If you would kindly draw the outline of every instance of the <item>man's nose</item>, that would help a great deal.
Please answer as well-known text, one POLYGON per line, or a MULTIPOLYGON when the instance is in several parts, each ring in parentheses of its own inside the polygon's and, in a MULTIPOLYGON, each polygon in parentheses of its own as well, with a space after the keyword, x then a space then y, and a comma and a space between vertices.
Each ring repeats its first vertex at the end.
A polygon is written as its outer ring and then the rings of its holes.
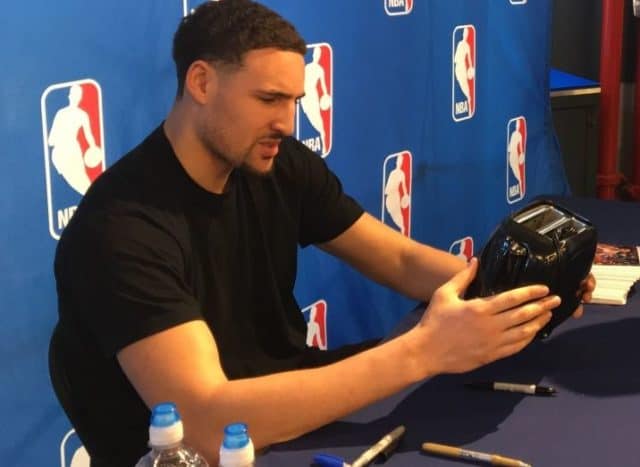
POLYGON ((273 124, 273 128, 281 134, 289 136, 293 134, 294 130, 294 122, 297 105, 296 106, 296 101, 292 100, 283 103, 282 107, 280 108, 277 116, 274 120, 273 124))

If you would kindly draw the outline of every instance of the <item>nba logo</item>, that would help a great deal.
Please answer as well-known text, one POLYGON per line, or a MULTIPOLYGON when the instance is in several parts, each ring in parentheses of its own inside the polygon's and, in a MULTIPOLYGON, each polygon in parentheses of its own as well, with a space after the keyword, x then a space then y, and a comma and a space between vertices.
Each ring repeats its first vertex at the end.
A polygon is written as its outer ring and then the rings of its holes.
POLYGON ((522 5, 527 3, 527 0, 510 0, 510 3, 513 5, 522 5))
POLYGON ((64 437, 61 443, 60 450, 60 463, 61 467, 90 467, 90 457, 80 440, 75 431, 72 428, 64 437))
MULTIPOLYGON (((198 2, 199 1, 182 0, 183 6, 183 16, 187 16, 189 14, 193 13, 194 9, 199 5, 197 4, 205 3, 205 1, 201 0, 198 2)), ((219 1, 217 0, 209 0, 212 1, 219 1)))
POLYGON ((411 195, 412 191, 411 187, 412 175, 412 154, 407 150, 390 155, 385 158, 383 166, 383 174, 381 218, 384 223, 391 226, 406 236, 410 236, 411 210, 411 195))
POLYGON ((406 15, 410 13, 412 9, 413 5, 413 0, 384 0, 385 11, 387 15, 391 16, 402 15, 406 15))
POLYGON ((91 184, 105 169, 104 137, 101 90, 99 84, 95 81, 89 79, 50 85, 41 96, 41 109, 49 225, 49 230, 52 237, 57 240, 73 214, 80 200, 91 184))
POLYGON ((319 300, 309 306, 308 306, 301 310, 304 318, 307 323, 307 330, 306 345, 309 347, 316 347, 322 350, 327 350, 327 346, 328 342, 327 337, 327 328, 326 324, 327 312, 327 304, 325 300, 319 300))
POLYGON ((473 257, 474 251, 474 245, 473 238, 469 236, 460 239, 453 242, 450 247, 449 250, 450 253, 459 257, 467 262, 473 257))
POLYGON ((527 126, 525 117, 521 116, 509 120, 507 128, 507 200, 510 205, 524 198, 526 191, 526 156, 527 126))
POLYGON ((333 52, 331 47, 327 42, 308 45, 305 60, 305 78, 304 87, 305 95, 300 99, 296 113, 296 138, 313 151, 325 158, 329 154, 332 144, 333 96, 333 52))
POLYGON ((453 120, 457 122, 472 118, 475 112, 476 92, 476 30, 472 24, 458 26, 454 29, 452 37, 452 114, 453 120))

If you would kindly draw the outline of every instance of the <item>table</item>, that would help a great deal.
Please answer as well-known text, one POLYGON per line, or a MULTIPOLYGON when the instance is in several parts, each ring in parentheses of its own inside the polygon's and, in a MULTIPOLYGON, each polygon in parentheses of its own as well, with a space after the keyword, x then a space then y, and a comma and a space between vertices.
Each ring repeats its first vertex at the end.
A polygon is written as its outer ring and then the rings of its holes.
MULTIPOLYGON (((425 441, 439 442, 485 452, 494 452, 523 460, 535 466, 640 466, 640 453, 636 444, 640 439, 640 294, 630 297, 627 306, 588 305, 584 317, 563 322, 546 341, 537 341, 517 355, 494 363, 466 375, 442 375, 423 382, 345 418, 290 442, 275 446, 258 459, 258 467, 310 466, 314 453, 323 452, 340 456, 350 461, 397 425, 405 424, 407 431, 396 453, 385 462, 385 466, 451 466, 471 464, 460 460, 437 457, 421 453, 420 446, 425 441), (504 380, 552 385, 558 392, 554 398, 547 398, 500 392, 473 391, 464 387, 463 383, 472 380, 504 380)), ((632 244, 640 244, 640 204, 582 198, 556 200, 595 223, 602 241, 632 244)), ((402 325, 408 325, 415 316, 409 315, 402 325)))

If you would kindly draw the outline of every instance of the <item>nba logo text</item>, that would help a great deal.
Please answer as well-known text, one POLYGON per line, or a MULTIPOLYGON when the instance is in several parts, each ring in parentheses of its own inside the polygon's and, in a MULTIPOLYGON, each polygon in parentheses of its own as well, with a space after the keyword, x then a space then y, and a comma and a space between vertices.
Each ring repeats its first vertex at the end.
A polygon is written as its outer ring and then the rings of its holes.
POLYGON ((386 14, 390 16, 405 15, 409 14, 412 10, 413 6, 413 0, 384 0, 384 5, 386 14))
POLYGON ((520 116, 509 120, 507 127, 507 150, 506 158, 507 202, 511 204, 521 200, 525 196, 526 190, 526 154, 527 132, 527 126, 525 117, 520 116))
POLYGON ((333 136, 332 132, 333 110, 333 52, 331 46, 327 43, 308 44, 305 60, 305 78, 304 87, 305 95, 301 98, 296 111, 296 138, 313 151, 323 157, 327 156, 331 150, 333 136))
POLYGON ((474 25, 468 24, 455 27, 452 36, 452 119, 457 122, 469 119, 473 117, 475 113, 476 101, 476 31, 474 25))
POLYGON ((307 325, 307 332, 306 343, 308 347, 316 347, 325 351, 328 347, 327 328, 327 304, 325 300, 319 300, 301 310, 307 325))
POLYGON ((527 3, 527 0, 510 0, 510 3, 513 5, 523 5, 527 3))
POLYGON ((104 135, 101 90, 98 82, 89 79, 50 85, 41 96, 41 109, 48 212, 49 230, 52 237, 57 240, 73 214, 81 198, 94 180, 105 171, 104 135))
POLYGON ((64 437, 60 446, 60 467, 90 467, 90 457, 80 440, 75 431, 72 428, 64 437))
POLYGON ((474 252, 474 242, 472 237, 467 236, 453 242, 449 248, 449 252, 468 262, 473 256, 474 252))
POLYGON ((399 231, 406 236, 410 236, 411 218, 411 210, 412 154, 407 150, 392 154, 386 157, 383 164, 382 196, 381 219, 384 223, 399 231))

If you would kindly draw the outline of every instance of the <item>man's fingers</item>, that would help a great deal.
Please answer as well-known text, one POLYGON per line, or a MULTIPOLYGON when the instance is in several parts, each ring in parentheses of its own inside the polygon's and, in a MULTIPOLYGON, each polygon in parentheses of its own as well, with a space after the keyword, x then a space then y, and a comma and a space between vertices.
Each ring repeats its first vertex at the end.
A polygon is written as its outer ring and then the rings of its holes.
POLYGON ((500 313, 504 311, 541 298, 546 296, 550 293, 548 287, 543 285, 532 285, 530 286, 522 287, 501 293, 489 298, 490 308, 493 313, 500 313))
POLYGON ((581 303, 573 313, 573 317, 575 318, 579 318, 583 316, 584 310, 584 308, 582 304, 581 303))
POLYGON ((503 337, 504 346, 514 346, 522 348, 528 344, 535 336, 550 320, 552 316, 552 311, 546 310, 536 316, 532 319, 512 327, 504 332, 503 337))
POLYGON ((591 272, 580 284, 578 291, 576 292, 576 296, 581 297, 583 302, 587 302, 591 301, 592 295, 596 285, 596 279, 591 272))
POLYGON ((537 319, 549 313, 560 305, 561 301, 560 296, 552 295, 533 302, 527 303, 506 312, 496 315, 495 317, 502 320, 502 326, 504 330, 524 325, 537 319))
POLYGON ((589 273, 589 274, 586 280, 585 281, 587 289, 593 290, 595 288, 596 284, 596 279, 593 273, 589 273))
POLYGON ((478 259, 474 256, 468 263, 466 268, 460 271, 450 279, 447 285, 452 288, 455 293, 460 297, 462 297, 464 293, 473 280, 477 272, 478 266, 478 259))

